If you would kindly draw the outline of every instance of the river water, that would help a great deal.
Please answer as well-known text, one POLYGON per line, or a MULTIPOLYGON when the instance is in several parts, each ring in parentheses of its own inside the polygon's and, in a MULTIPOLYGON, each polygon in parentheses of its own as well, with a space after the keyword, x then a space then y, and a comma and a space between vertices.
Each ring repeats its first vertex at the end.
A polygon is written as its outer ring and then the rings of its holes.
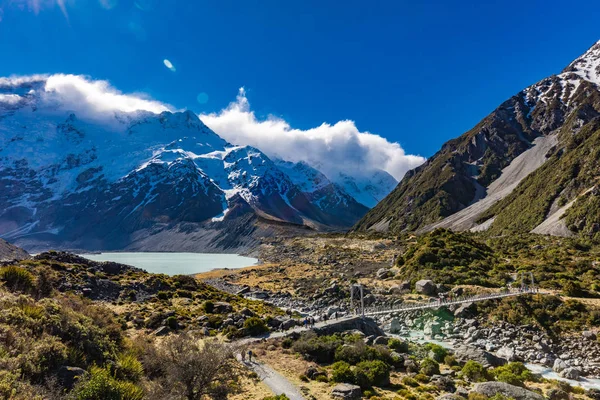
POLYGON ((82 254, 83 257, 96 261, 112 261, 137 267, 146 270, 147 272, 171 275, 187 275, 205 272, 215 269, 235 269, 254 265, 259 261, 254 258, 241 256, 236 254, 189 253, 143 252, 106 252, 108 253, 90 254, 82 254))
MULTIPOLYGON (((587 389, 600 389, 600 379, 592 378, 582 378, 579 380, 572 380, 561 377, 550 368, 540 364, 524 363, 525 367, 529 369, 532 373, 538 374, 547 379, 553 379, 566 382, 573 386, 578 386, 587 389)), ((390 336, 406 339, 419 343, 432 343, 437 344, 448 349, 453 349, 453 344, 447 341, 431 339, 426 339, 421 331, 411 331, 406 335, 387 334, 390 336)))

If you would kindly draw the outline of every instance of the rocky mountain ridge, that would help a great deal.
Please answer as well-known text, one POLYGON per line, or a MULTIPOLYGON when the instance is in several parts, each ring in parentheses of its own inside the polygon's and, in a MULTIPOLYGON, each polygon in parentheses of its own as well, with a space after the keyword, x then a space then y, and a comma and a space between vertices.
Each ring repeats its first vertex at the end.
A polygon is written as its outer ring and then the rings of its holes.
POLYGON ((459 137, 444 144, 441 149, 423 165, 407 173, 396 189, 368 213, 353 229, 360 231, 398 232, 419 230, 425 231, 440 227, 462 230, 487 230, 499 234, 534 231, 538 226, 554 216, 541 232, 568 236, 578 234, 595 235, 598 230, 597 221, 600 216, 596 213, 582 215, 581 208, 596 210, 598 201, 593 193, 598 176, 596 146, 599 134, 600 96, 600 41, 558 74, 546 78, 511 97, 473 128, 459 137), (570 203, 570 210, 560 208, 570 203), (560 219, 555 213, 560 210, 560 219))
POLYGON ((0 236, 28 249, 62 248, 96 250, 135 249, 139 250, 234 251, 250 248, 261 235, 302 232, 308 229, 322 231, 346 229, 369 210, 361 198, 379 196, 384 188, 362 186, 352 194, 308 164, 273 161, 256 147, 231 145, 211 130, 192 112, 114 112, 99 116, 71 110, 55 98, 48 98, 44 79, 32 82, 0 83, 0 236))

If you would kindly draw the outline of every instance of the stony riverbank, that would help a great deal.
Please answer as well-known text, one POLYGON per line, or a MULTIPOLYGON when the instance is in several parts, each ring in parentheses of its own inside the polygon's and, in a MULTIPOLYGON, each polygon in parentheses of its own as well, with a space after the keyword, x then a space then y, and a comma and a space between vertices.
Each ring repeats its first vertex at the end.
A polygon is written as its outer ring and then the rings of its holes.
POLYGON ((581 376, 600 377, 600 346, 595 333, 588 331, 576 334, 556 336, 534 325, 515 325, 500 321, 491 323, 485 315, 475 315, 472 305, 456 306, 428 312, 411 312, 379 320, 389 333, 405 333, 416 330, 422 331, 426 338, 446 341, 457 347, 467 345, 472 348, 491 353, 508 361, 519 361, 544 365, 551 368, 565 378, 576 379, 581 376))

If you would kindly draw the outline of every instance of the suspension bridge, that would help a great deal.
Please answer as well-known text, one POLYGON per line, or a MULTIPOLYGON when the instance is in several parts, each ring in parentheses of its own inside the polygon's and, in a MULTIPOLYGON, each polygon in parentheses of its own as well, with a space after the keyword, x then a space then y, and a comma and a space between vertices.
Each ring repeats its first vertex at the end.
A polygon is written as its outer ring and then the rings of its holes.
POLYGON ((388 306, 380 305, 373 307, 365 307, 364 302, 364 290, 362 285, 352 285, 350 291, 351 296, 350 303, 350 309, 354 315, 373 316, 414 311, 420 310, 435 309, 445 306, 458 305, 517 296, 539 293, 544 295, 535 284, 532 272, 525 274, 517 274, 516 282, 521 276, 521 285, 517 288, 507 288, 500 292, 468 296, 452 297, 448 297, 433 299, 427 302, 414 302, 388 306), (359 307, 354 307, 355 297, 356 293, 360 300, 359 307), (530 282, 526 281, 527 277, 530 278, 530 282))

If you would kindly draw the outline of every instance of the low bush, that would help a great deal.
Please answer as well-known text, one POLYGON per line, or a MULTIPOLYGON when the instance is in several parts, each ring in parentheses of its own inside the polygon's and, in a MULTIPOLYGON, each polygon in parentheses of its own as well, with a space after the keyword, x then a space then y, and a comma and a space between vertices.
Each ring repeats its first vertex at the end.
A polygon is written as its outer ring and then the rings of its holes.
POLYGON ((257 317, 250 317, 244 321, 244 328, 247 334, 251 336, 256 336, 260 335, 269 331, 269 330, 264 321, 257 317))
POLYGON ((330 363, 334 361, 336 349, 344 343, 338 335, 324 336, 318 336, 313 332, 306 332, 292 345, 292 349, 296 352, 299 353, 306 359, 315 361, 322 364, 325 363, 330 363))
POLYGON ((13 291, 18 291, 27 292, 33 289, 35 280, 34 276, 26 269, 18 266, 9 265, 4 267, 0 268, 0 278, 4 283, 6 287, 13 291))
POLYGON ((424 348, 430 352, 430 357, 436 361, 437 362, 442 362, 447 355, 448 355, 448 350, 443 347, 437 344, 431 343, 425 343, 424 348))
POLYGON ((468 360, 462 368, 461 373, 462 377, 472 382, 478 382, 485 381, 487 377, 487 372, 485 368, 479 363, 472 360, 468 360))
POLYGON ((440 374, 439 364, 434 360, 430 358, 426 358, 421 361, 420 366, 420 373, 429 376, 440 374))
POLYGON ((212 301, 208 300, 203 303, 203 308, 204 312, 210 314, 214 312, 214 304, 212 301))
POLYGON ((355 383, 363 388, 368 388, 374 385, 379 386, 386 386, 389 384, 390 372, 389 366, 380 360, 374 360, 372 361, 363 361, 358 364, 354 372, 355 378, 355 383))
POLYGON ((400 353, 407 353, 408 351, 408 343, 399 339, 395 338, 393 338, 388 341, 388 347, 393 350, 400 353))
POLYGON ((131 382, 121 381, 114 378, 108 370, 97 367, 92 367, 89 372, 89 376, 80 381, 74 388, 71 395, 74 400, 141 400, 145 397, 143 390, 131 382))
POLYGON ((288 349, 292 347, 293 342, 294 341, 290 338, 287 337, 283 339, 281 343, 281 347, 285 349, 288 349))
POLYGON ((518 362, 512 362, 505 365, 495 368, 490 371, 496 380, 518 386, 523 386, 525 381, 531 380, 533 379, 533 375, 522 363, 518 362))
POLYGON ((335 382, 342 383, 354 383, 354 374, 351 369, 350 365, 344 361, 336 361, 332 366, 332 376, 331 380, 335 382))
POLYGON ((457 361, 455 357, 452 355, 446 355, 444 358, 444 364, 445 364, 451 367, 457 365, 457 361))

